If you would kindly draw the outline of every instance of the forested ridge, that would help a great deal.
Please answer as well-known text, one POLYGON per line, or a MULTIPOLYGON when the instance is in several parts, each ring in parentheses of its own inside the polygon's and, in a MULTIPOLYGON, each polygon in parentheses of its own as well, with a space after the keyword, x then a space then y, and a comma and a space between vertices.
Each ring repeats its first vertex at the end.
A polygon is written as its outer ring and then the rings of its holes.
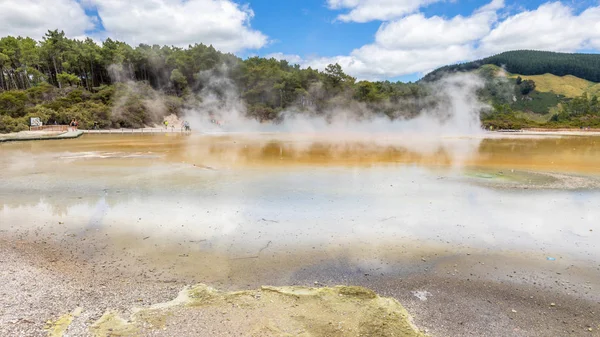
POLYGON ((539 75, 549 73, 559 76, 572 75, 594 82, 600 82, 600 54, 585 54, 561 53, 544 51, 522 50, 505 52, 479 60, 465 63, 445 66, 432 71, 423 78, 424 81, 433 81, 448 73, 471 71, 487 64, 492 64, 504 68, 507 72, 525 75, 539 75))
POLYGON ((191 108, 203 98, 199 94, 215 78, 227 79, 230 85, 210 88, 217 97, 231 95, 232 87, 237 97, 246 105, 248 115, 259 120, 271 120, 277 118, 279 111, 294 106, 318 112, 333 107, 360 101, 366 105, 381 104, 383 113, 393 113, 394 107, 387 104, 425 95, 423 87, 415 83, 358 81, 345 73, 339 65, 333 64, 323 71, 293 65, 284 60, 253 57, 243 60, 233 54, 223 53, 210 46, 202 44, 191 45, 186 48, 141 44, 135 47, 109 38, 100 46, 89 38, 83 41, 67 38, 64 33, 50 30, 41 41, 20 37, 4 37, 0 39, 0 112, 3 116, 0 125, 1 132, 25 129, 27 116, 41 115, 44 122, 68 123, 72 118, 78 118, 87 127, 97 121, 104 127, 139 127, 152 122, 155 114, 146 113, 148 100, 165 100, 168 112, 177 113, 187 107, 191 108))
MULTIPOLYGON (((435 76, 431 74, 417 83, 359 81, 345 73, 339 64, 331 64, 322 71, 291 64, 287 61, 257 57, 243 59, 203 44, 191 45, 185 48, 141 44, 135 47, 109 38, 100 45, 91 39, 79 40, 68 38, 62 31, 49 31, 41 41, 25 37, 0 37, 0 132, 13 132, 28 129, 29 117, 40 117, 44 123, 66 124, 76 118, 82 127, 90 128, 97 124, 100 128, 141 127, 161 122, 163 116, 170 114, 180 115, 188 109, 208 114, 229 107, 221 103, 232 100, 241 105, 244 114, 259 121, 277 121, 282 112, 321 114, 337 111, 350 111, 361 116, 379 114, 392 118, 409 118, 432 106, 446 104, 432 91, 428 81, 435 76)), ((474 63, 460 66, 460 70, 475 70, 485 81, 485 87, 478 92, 479 98, 494 107, 482 112, 482 121, 485 127, 508 128, 538 126, 539 122, 524 119, 518 113, 524 111, 548 116, 546 126, 600 126, 597 98, 585 96, 574 100, 538 90, 532 80, 508 80, 497 77, 494 69, 474 63)), ((517 59, 513 66, 527 64, 520 55, 524 52, 495 55, 497 64, 506 59, 517 59)), ((555 53, 535 53, 530 56, 551 55, 533 62, 543 69, 555 53)), ((582 63, 573 61, 573 68, 584 69, 582 63)), ((442 69, 457 71, 459 66, 451 66, 442 69)), ((598 66, 588 77, 599 71, 598 66)))

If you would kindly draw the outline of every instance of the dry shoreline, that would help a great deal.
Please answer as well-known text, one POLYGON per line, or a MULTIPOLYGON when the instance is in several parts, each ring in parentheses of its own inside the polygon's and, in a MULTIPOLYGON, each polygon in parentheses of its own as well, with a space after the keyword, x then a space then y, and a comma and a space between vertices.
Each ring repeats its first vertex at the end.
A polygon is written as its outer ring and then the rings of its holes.
MULTIPOLYGON (((235 262, 242 274, 255 275, 238 277, 233 274, 228 278, 219 280, 206 279, 201 269, 197 269, 197 276, 178 276, 177 270, 157 268, 142 256, 128 254, 112 255, 101 238, 60 239, 34 232, 22 233, 15 236, 0 232, 0 270, 0 293, 4 299, 0 313, 0 336, 45 336, 48 323, 76 310, 80 311, 68 328, 68 336, 89 336, 91 325, 108 311, 119 313, 123 318, 132 315, 134 307, 143 308, 174 299, 185 286, 206 283, 223 290, 246 290, 259 288, 264 285, 321 287, 341 285, 355 285, 372 289, 382 296, 395 298, 407 308, 418 328, 433 336, 547 336, 552 335, 599 336, 600 324, 595 313, 600 312, 599 284, 586 282, 587 268, 579 268, 567 261, 546 262, 542 266, 508 255, 495 256, 472 254, 433 255, 426 258, 410 258, 396 266, 401 273, 381 274, 371 271, 357 271, 351 262, 335 258, 287 271, 278 266, 279 279, 259 270, 268 267, 269 261, 249 260, 235 262)), ((170 332, 180 336, 197 336, 198 330, 220 332, 225 336, 232 331, 243 332, 245 324, 214 316, 234 312, 227 306, 220 306, 195 320, 166 319, 170 332)), ((589 273, 595 274, 600 268, 588 265, 589 273)), ((339 336, 359 336, 347 331, 339 336)), ((183 261, 192 258, 183 256, 176 259, 183 261)), ((280 335, 264 333, 260 336, 280 335)))
POLYGON ((4 134, 0 134, 0 142, 23 141, 46 140, 54 140, 71 139, 80 137, 84 133, 81 131, 53 132, 35 131, 21 131, 23 132, 4 134))
MULTIPOLYGON (((135 129, 113 129, 91 130, 82 129, 75 131, 62 132, 28 131, 23 131, 15 133, 0 134, 0 142, 40 140, 68 139, 77 138, 84 134, 141 134, 168 133, 187 134, 192 132, 186 131, 178 127, 171 127, 167 128, 155 126, 135 129)), ((518 130, 499 130, 486 133, 489 135, 496 135, 500 134, 505 135, 539 135, 537 136, 550 135, 579 136, 596 136, 600 135, 600 129, 555 129, 529 128, 518 130)))
POLYGON ((596 136, 600 135, 600 129, 580 129, 576 128, 568 129, 555 129, 533 128, 529 128, 525 129, 510 131, 493 131, 497 133, 523 135, 554 135, 577 136, 596 136))

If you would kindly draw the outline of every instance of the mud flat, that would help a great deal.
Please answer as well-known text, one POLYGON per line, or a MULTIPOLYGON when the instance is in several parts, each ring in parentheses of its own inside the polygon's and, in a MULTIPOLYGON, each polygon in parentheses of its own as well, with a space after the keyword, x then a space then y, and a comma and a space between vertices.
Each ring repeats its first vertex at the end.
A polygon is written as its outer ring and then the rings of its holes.
POLYGON ((46 336, 50 332, 67 336, 111 335, 236 335, 279 336, 285 333, 302 336, 398 336, 398 331, 435 336, 600 336, 600 222, 597 143, 596 137, 554 138, 453 138, 424 145, 390 138, 342 142, 275 135, 202 137, 175 135, 87 135, 75 142, 0 144, 0 180, 0 336, 46 336))

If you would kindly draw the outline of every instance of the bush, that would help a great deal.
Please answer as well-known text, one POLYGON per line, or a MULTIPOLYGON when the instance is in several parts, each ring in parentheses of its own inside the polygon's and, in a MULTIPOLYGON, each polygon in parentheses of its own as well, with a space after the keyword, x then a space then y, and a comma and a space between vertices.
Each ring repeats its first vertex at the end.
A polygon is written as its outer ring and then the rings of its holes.
POLYGON ((170 96, 165 96, 164 98, 164 102, 166 109, 166 113, 167 115, 172 114, 174 114, 179 116, 183 107, 183 99, 178 97, 170 96))
POLYGON ((494 113, 490 115, 486 116, 482 119, 482 124, 487 130, 492 126, 494 130, 509 129, 520 129, 528 127, 536 127, 540 125, 535 122, 515 117, 513 113, 509 112, 510 113, 494 113))
POLYGON ((0 114, 9 116, 15 118, 21 117, 25 115, 25 108, 28 101, 27 95, 25 91, 17 90, 7 91, 0 93, 0 114))
POLYGON ((535 82, 532 80, 523 80, 519 85, 519 89, 522 95, 526 95, 533 91, 536 87, 535 82))
POLYGON ((102 103, 90 101, 75 104, 67 109, 65 109, 58 114, 59 118, 67 123, 73 119, 77 120, 81 128, 88 129, 93 128, 95 121, 102 128, 110 127, 111 123, 110 119, 111 113, 110 108, 102 103))
POLYGON ((54 99, 57 93, 57 91, 55 87, 45 82, 43 82, 38 85, 30 88, 26 90, 28 96, 30 101, 30 103, 37 104, 47 101, 50 101, 54 99))
POLYGON ((44 125, 51 124, 55 121, 56 111, 46 108, 41 105, 37 105, 26 110, 26 119, 29 124, 29 117, 36 117, 40 118, 44 125))
POLYGON ((17 132, 21 131, 28 130, 28 124, 25 117, 15 118, 5 115, 0 117, 0 133, 6 133, 17 132))
POLYGON ((111 121, 113 126, 119 128, 138 128, 152 122, 142 101, 139 97, 129 96, 124 103, 115 108, 111 121))
POLYGON ((90 99, 100 101, 105 104, 109 104, 112 100, 116 90, 115 86, 110 85, 108 86, 105 85, 98 88, 97 92, 92 95, 90 99))
POLYGON ((550 92, 541 92, 535 91, 528 96, 522 96, 518 97, 516 102, 513 102, 512 107, 513 110, 534 112, 538 114, 545 114, 549 112, 551 108, 556 106, 562 101, 563 97, 550 92))

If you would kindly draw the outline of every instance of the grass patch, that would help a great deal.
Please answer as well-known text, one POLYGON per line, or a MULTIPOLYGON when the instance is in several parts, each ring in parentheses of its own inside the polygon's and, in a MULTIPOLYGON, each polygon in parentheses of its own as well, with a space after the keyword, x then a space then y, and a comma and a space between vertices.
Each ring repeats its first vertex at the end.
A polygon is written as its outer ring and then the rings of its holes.
POLYGON ((588 81, 571 75, 557 76, 549 73, 541 75, 526 75, 512 74, 508 77, 515 78, 519 76, 524 80, 533 80, 536 84, 536 90, 540 92, 556 94, 571 98, 579 96, 585 92, 591 93, 595 92, 596 93, 600 92, 600 84, 588 81))
POLYGON ((522 111, 516 111, 514 112, 514 116, 519 119, 522 119, 542 124, 547 122, 551 119, 553 115, 553 111, 557 109, 553 108, 550 108, 550 112, 545 114, 541 114, 532 112, 522 111))
POLYGON ((539 114, 547 114, 552 107, 556 107, 560 102, 562 97, 559 95, 549 92, 540 92, 536 90, 527 96, 521 96, 517 98, 517 101, 512 104, 512 110, 531 112, 539 114))

